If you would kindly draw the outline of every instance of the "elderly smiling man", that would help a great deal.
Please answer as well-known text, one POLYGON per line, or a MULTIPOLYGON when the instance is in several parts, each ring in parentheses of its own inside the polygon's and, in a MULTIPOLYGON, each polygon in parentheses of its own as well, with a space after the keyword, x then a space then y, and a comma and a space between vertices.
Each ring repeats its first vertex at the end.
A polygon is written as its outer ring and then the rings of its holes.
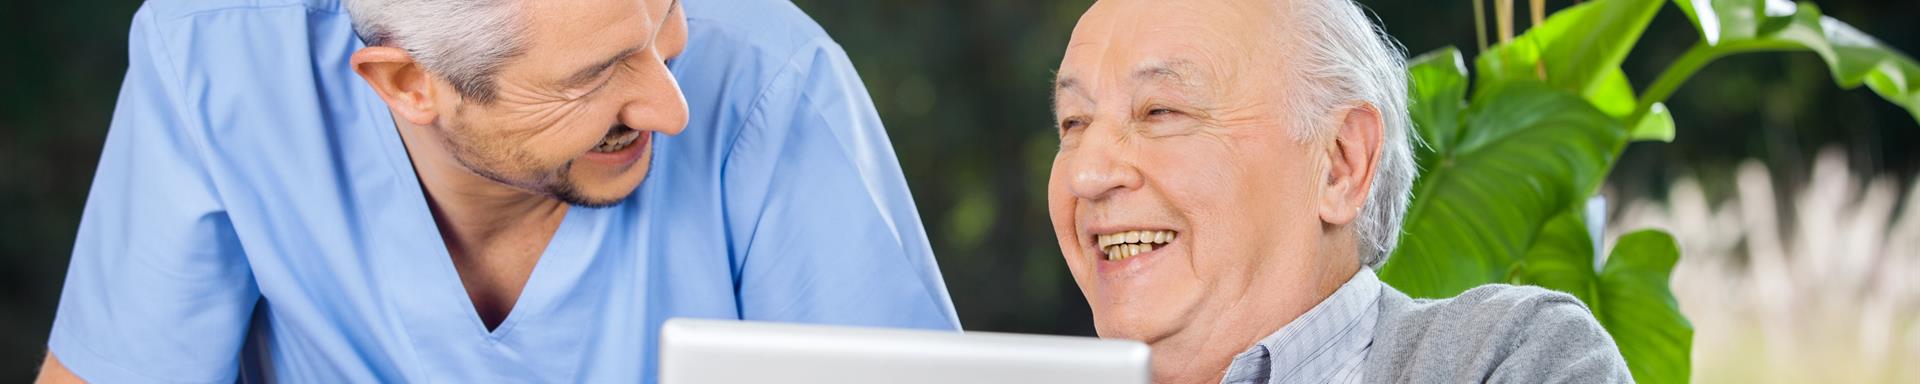
POLYGON ((1526 287, 1484 286, 1447 300, 1413 300, 1377 279, 1374 272, 1393 248, 1415 170, 1411 158, 1403 59, 1395 47, 1350 0, 1106 0, 1096 3, 1078 22, 1058 72, 1055 96, 1061 147, 1054 164, 1048 194, 1053 224, 1067 264, 1089 302, 1101 337, 1139 339, 1152 345, 1154 376, 1161 383, 1476 382, 1611 382, 1631 380, 1616 347, 1582 304, 1567 295, 1526 287))
POLYGON ((397 382, 653 382, 658 328, 666 318, 682 316, 952 329, 958 325, 884 131, 844 52, 791 3, 774 0, 688 1, 683 8, 667 0, 151 0, 134 16, 129 67, 82 223, 52 334, 43 379, 84 379, 101 382, 397 382))

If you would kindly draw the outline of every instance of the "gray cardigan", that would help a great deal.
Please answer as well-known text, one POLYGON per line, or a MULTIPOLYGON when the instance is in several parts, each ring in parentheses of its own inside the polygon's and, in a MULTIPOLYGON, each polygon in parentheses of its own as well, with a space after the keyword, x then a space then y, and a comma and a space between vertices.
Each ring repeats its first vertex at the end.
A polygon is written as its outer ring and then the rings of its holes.
POLYGON ((1631 383, 1631 375, 1617 347, 1586 306, 1570 295, 1534 287, 1486 284, 1449 299, 1413 299, 1389 286, 1382 290, 1378 302, 1381 310, 1372 346, 1363 369, 1365 382, 1420 383, 1631 383))

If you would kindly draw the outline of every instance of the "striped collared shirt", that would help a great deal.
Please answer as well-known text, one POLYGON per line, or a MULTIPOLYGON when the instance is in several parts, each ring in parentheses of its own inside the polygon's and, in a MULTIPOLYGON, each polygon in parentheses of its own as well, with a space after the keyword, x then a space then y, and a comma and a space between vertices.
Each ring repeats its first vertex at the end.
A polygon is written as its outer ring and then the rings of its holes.
POLYGON ((1234 384, 1304 383, 1358 383, 1361 379, 1363 363, 1372 344, 1374 329, 1379 317, 1378 299, 1383 285, 1370 267, 1362 267, 1351 279, 1323 301, 1282 328, 1234 357, 1221 383, 1234 384))

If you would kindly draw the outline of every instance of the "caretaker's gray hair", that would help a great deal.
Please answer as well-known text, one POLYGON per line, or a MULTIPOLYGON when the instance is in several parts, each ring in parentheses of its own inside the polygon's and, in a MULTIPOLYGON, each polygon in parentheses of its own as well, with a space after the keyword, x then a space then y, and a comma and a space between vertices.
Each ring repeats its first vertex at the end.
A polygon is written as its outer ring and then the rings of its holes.
POLYGON ((1417 175, 1411 147, 1414 141, 1408 107, 1407 74, 1404 48, 1396 42, 1353 0, 1283 0, 1294 24, 1290 30, 1294 35, 1281 37, 1291 39, 1297 59, 1293 75, 1300 86, 1298 94, 1289 101, 1297 118, 1295 136, 1303 140, 1335 133, 1311 131, 1312 127, 1332 127, 1326 120, 1334 110, 1360 102, 1372 105, 1383 119, 1382 145, 1368 200, 1362 209, 1355 225, 1360 263, 1377 269, 1383 264, 1396 245, 1409 200, 1411 185, 1417 175))
POLYGON ((357 36, 368 46, 390 46, 404 49, 425 69, 447 81, 464 97, 482 104, 489 103, 495 98, 495 77, 507 59, 517 56, 525 51, 525 22, 519 15, 524 2, 513 0, 344 0, 357 36))

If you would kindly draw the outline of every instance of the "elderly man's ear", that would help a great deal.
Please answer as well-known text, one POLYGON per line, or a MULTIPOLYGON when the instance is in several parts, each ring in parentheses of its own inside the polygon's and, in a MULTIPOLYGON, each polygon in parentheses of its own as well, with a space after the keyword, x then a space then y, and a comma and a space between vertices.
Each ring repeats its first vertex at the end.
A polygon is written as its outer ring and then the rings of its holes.
POLYGON ((1326 143, 1325 153, 1327 157, 1325 183, 1321 189, 1319 211, 1322 221, 1329 225, 1344 225, 1356 219, 1367 200, 1379 158, 1382 141, 1383 120, 1378 110, 1368 103, 1356 103, 1339 108, 1330 121, 1337 125, 1333 139, 1326 143))
POLYGON ((350 61, 353 68, 380 96, 395 115, 417 126, 431 125, 437 117, 435 106, 437 88, 432 77, 405 50, 395 47, 375 46, 361 49, 352 55, 350 61))

